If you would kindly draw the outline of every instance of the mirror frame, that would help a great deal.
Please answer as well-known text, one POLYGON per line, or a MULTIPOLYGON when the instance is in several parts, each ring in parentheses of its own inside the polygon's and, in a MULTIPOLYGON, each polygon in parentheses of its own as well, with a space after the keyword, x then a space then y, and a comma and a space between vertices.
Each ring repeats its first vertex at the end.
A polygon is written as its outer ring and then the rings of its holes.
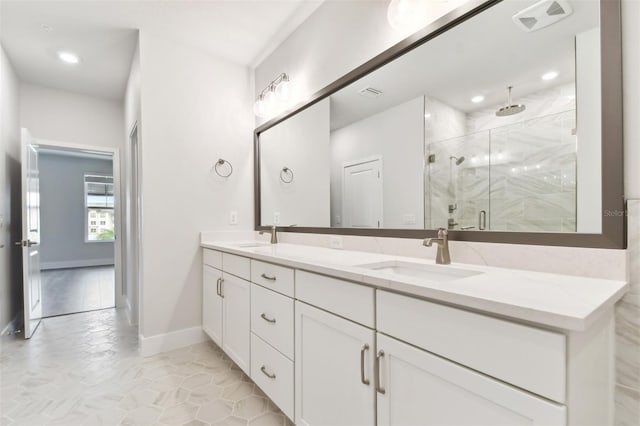
MULTIPOLYGON (((602 184, 602 225, 601 234, 534 232, 478 231, 449 230, 449 240, 517 244, 620 249, 626 248, 626 207, 624 198, 623 141, 621 0, 600 0, 602 123, 601 148, 602 184)), ((268 230, 269 226, 261 226, 260 169, 260 134, 356 81, 362 77, 409 52, 459 24, 499 3, 504 0, 473 0, 452 11, 358 67, 312 95, 306 103, 300 104, 261 125, 254 130, 254 218, 255 230, 268 230)), ((388 237, 421 239, 437 236, 437 230, 415 229, 387 229, 312 227, 276 227, 283 232, 388 237)))

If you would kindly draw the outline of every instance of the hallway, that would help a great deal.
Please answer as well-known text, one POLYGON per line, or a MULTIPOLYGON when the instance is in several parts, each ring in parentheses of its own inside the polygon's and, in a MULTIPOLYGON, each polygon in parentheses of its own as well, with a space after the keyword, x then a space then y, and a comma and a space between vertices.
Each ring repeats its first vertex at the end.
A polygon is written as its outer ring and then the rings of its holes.
POLYGON ((114 309, 97 311, 44 319, 31 340, 26 341, 20 336, 4 336, 0 341, 0 425, 118 425, 184 424, 199 425, 213 424, 224 425, 270 425, 285 426, 291 424, 271 401, 233 363, 217 346, 208 342, 145 358, 141 357, 138 350, 137 328, 129 325, 123 311, 114 309))
POLYGON ((45 317, 90 311, 100 309, 111 308, 115 306, 115 275, 114 266, 97 266, 91 267, 45 270, 41 271, 41 276, 43 296, 43 316, 45 317))

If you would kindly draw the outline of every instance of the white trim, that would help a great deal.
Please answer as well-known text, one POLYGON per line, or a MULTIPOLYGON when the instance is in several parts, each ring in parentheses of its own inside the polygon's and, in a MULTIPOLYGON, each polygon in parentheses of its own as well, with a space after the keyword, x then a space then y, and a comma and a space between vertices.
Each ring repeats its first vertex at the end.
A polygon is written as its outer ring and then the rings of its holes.
POLYGON ((68 268, 77 268, 97 266, 104 266, 115 265, 115 258, 98 258, 96 259, 70 260, 66 261, 61 261, 41 262, 40 267, 41 270, 63 269, 68 268))
POLYGON ((0 336, 4 336, 4 335, 8 334, 8 332, 12 331, 16 328, 14 326, 16 322, 16 318, 11 319, 8 324, 4 327, 0 333, 0 336))
POLYGON ((201 326, 198 326, 149 337, 144 337, 141 333, 139 336, 141 354, 145 357, 168 351, 204 342, 208 340, 208 338, 203 331, 201 326))

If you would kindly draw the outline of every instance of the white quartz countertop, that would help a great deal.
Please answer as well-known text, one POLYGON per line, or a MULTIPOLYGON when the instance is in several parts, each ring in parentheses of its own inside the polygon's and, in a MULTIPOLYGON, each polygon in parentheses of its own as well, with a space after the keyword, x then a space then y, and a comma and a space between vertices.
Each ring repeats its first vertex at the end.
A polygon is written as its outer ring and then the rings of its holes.
POLYGON ((565 330, 581 331, 586 329, 604 312, 612 308, 627 290, 628 286, 625 282, 484 266, 463 264, 437 265, 432 260, 282 243, 273 245, 252 241, 212 241, 202 240, 202 247, 221 251, 263 261, 352 281, 357 283, 428 299, 565 330), (428 280, 364 268, 358 265, 370 264, 379 262, 409 262, 440 268, 446 273, 448 268, 481 272, 475 275, 448 281, 428 280))

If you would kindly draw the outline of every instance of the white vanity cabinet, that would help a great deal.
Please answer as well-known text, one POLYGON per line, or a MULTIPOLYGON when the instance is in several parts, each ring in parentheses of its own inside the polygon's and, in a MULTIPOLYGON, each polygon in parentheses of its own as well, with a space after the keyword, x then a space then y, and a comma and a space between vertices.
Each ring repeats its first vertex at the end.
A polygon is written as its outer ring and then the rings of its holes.
POLYGON ((229 356, 245 373, 249 374, 250 370, 250 283, 225 271, 225 263, 229 264, 235 273, 249 277, 249 259, 216 251, 205 249, 203 255, 203 302, 202 307, 203 329, 207 335, 226 352, 229 356))
POLYGON ((336 277, 343 274, 309 272, 284 261, 278 263, 263 255, 258 259, 205 249, 203 256, 203 330, 238 364, 296 425, 506 425, 510 426, 529 425, 578 426, 612 424, 611 385, 613 381, 613 316, 611 310, 603 312, 583 330, 544 326, 532 319, 518 320, 445 303, 336 277))
POLYGON ((377 357, 378 361, 377 376, 377 413, 378 425, 422 425, 426 426, 457 425, 499 426, 552 425, 566 425, 566 410, 564 406, 537 397, 514 387, 382 334, 377 333, 377 357))
POLYGON ((375 421, 375 396, 373 375, 375 334, 373 330, 303 303, 296 300, 295 305, 296 324, 295 395, 295 419, 297 425, 373 425, 375 421))

